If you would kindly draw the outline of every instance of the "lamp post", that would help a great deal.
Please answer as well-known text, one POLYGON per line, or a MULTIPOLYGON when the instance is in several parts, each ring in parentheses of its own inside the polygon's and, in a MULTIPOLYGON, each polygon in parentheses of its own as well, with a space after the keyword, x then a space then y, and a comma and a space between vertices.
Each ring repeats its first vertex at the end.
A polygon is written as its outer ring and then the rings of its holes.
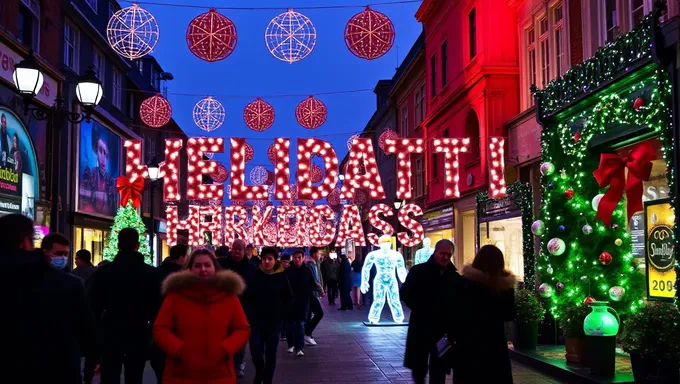
POLYGON ((160 168, 158 163, 155 157, 147 164, 148 178, 149 183, 145 187, 150 190, 150 207, 151 225, 149 229, 150 245, 150 252, 153 259, 157 258, 154 252, 155 230, 155 219, 154 212, 155 202, 154 198, 155 188, 157 182, 160 178, 160 168))
POLYGON ((50 151, 51 161, 50 180, 51 184, 50 201, 51 205, 50 226, 50 232, 59 232, 59 180, 58 173, 60 169, 60 156, 58 155, 61 143, 61 127, 68 121, 74 124, 80 123, 84 119, 89 121, 94 108, 99 104, 103 94, 102 85, 91 67, 79 77, 76 86, 76 94, 77 100, 83 112, 69 110, 63 98, 61 87, 58 87, 54 105, 50 107, 45 107, 33 101, 42 88, 44 77, 40 65, 31 51, 26 58, 14 66, 13 78, 17 91, 23 97, 25 115, 31 114, 37 120, 49 120, 51 126, 50 151))

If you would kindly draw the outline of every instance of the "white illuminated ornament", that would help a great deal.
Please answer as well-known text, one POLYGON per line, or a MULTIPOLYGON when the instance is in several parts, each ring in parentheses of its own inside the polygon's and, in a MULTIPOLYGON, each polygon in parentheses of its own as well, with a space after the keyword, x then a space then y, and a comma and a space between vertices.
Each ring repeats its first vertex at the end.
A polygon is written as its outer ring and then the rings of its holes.
POLYGON ((417 251, 416 250, 414 265, 416 265, 427 262, 430 258, 434 251, 431 247, 431 240, 428 238, 424 238, 423 243, 422 241, 423 247, 417 251))
POLYGON ((218 129, 224 122, 226 112, 222 104, 211 96, 209 96, 196 103, 193 109, 193 119, 196 125, 201 129, 208 132, 218 129))
POLYGON ((406 280, 407 271, 405 265, 403 256, 398 252, 391 249, 391 237, 388 235, 384 235, 379 238, 380 244, 380 249, 371 252, 367 255, 362 269, 361 280, 361 292, 365 294, 370 288, 369 281, 372 267, 375 266, 377 273, 373 280, 373 302, 369 312, 368 319, 371 324, 375 324, 379 323, 381 313, 386 299, 389 306, 395 323, 401 323, 404 319, 404 315, 400 300, 397 276, 402 283, 406 280))
POLYGON ((250 181, 255 185, 259 186, 264 184, 267 178, 268 174, 268 173, 265 167, 261 166, 256 166, 251 170, 250 175, 250 181))
POLYGON ((349 151, 350 149, 351 151, 354 140, 358 139, 361 137, 357 134, 354 134, 348 138, 347 143, 347 147, 349 151))
POLYGON ((504 138, 500 137, 489 137, 489 152, 490 156, 488 156, 489 184, 489 197, 494 199, 501 198, 506 196, 506 186, 504 173, 505 169, 504 154, 504 138))
POLYGON ((268 49, 274 57, 280 60, 291 64, 307 57, 312 51, 316 42, 316 30, 310 19, 306 16, 290 9, 278 15, 270 21, 265 32, 265 41, 268 49))
POLYGON ((155 17, 145 10, 136 4, 132 4, 132 6, 124 8, 114 13, 109 20, 107 27, 107 40, 112 49, 120 55, 128 59, 133 60, 143 57, 152 52, 159 39, 159 28, 155 17))
POLYGON ((457 139, 435 139, 434 141, 435 153, 445 153, 445 172, 446 176, 445 183, 445 197, 460 197, 460 192, 458 184, 460 178, 459 175, 459 154, 467 151, 470 140, 469 138, 457 139))

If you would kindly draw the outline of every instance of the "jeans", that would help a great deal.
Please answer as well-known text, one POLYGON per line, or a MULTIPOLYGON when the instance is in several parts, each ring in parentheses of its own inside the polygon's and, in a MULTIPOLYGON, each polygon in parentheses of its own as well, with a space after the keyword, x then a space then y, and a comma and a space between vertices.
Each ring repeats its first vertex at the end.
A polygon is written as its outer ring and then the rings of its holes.
POLYGON ((304 349, 304 334, 305 322, 296 320, 289 320, 287 323, 287 335, 286 335, 288 347, 290 348, 294 347, 296 352, 304 349))
POLYGON ((155 345, 153 345, 149 360, 152 368, 156 376, 157 382, 159 384, 163 384, 163 375, 165 367, 165 361, 166 357, 164 353, 155 345))
POLYGON ((305 336, 312 336, 313 332, 320 322, 324 314, 320 302, 318 298, 314 296, 310 300, 310 304, 308 313, 307 317, 307 321, 305 325, 305 336))
POLYGON ((91 384, 94 378, 96 366, 98 362, 98 358, 96 354, 87 354, 84 359, 83 376, 83 380, 85 384, 91 384))
POLYGON ((272 384, 274 373, 276 365, 277 350, 279 342, 279 330, 277 326, 271 327, 254 326, 251 328, 250 343, 250 349, 252 360, 256 371, 254 383, 272 384))
POLYGON ((349 309, 353 309, 353 305, 352 300, 350 293, 351 288, 344 288, 340 290, 341 300, 341 308, 349 309))
POLYGON ((127 384, 142 384, 143 376, 146 360, 145 351, 146 353, 146 346, 136 346, 124 348, 120 347, 106 348, 103 350, 101 364, 101 384, 120 384, 121 371, 124 364, 124 382, 127 384))
POLYGON ((336 299, 338 296, 338 284, 337 280, 334 279, 330 279, 326 281, 327 292, 329 305, 330 304, 334 304, 336 299))
MULTIPOLYGON (((430 352, 429 357, 429 383, 436 384, 444 384, 446 380, 446 376, 448 368, 445 360, 441 360, 435 346, 430 352)), ((427 373, 427 369, 417 369, 412 371, 412 374, 415 384, 424 384, 427 373)))

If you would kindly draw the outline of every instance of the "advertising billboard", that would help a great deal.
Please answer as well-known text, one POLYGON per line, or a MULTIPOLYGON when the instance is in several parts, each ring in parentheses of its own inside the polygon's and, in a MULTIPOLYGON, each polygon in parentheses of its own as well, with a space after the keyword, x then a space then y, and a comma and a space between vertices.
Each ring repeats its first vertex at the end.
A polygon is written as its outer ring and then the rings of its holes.
POLYGON ((79 139, 78 200, 78 211, 102 216, 115 217, 119 197, 115 187, 115 182, 121 171, 121 138, 97 121, 93 120, 89 122, 84 121, 80 124, 79 139))

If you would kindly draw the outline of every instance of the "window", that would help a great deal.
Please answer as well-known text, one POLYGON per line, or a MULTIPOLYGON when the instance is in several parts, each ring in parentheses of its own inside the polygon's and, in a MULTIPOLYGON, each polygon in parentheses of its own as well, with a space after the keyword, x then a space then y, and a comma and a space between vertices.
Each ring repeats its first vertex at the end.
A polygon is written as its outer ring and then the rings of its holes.
POLYGON ((40 38, 40 7, 37 0, 22 0, 19 9, 19 16, 18 20, 19 26, 18 36, 17 37, 20 42, 29 47, 35 52, 39 52, 40 38))
POLYGON ((143 61, 140 59, 136 61, 136 65, 140 74, 143 74, 143 61))
POLYGON ((534 84, 537 85, 536 55, 535 33, 535 29, 532 27, 527 30, 527 41, 528 65, 529 77, 530 85, 534 84))
POLYGON ((604 0, 605 16, 606 38, 606 42, 610 42, 614 40, 618 35, 618 30, 617 9, 616 0, 604 0))
POLYGON ((474 58, 477 52, 476 41, 476 10, 472 9, 468 16, 469 28, 469 47, 470 59, 474 58))
POLYGON ((563 73, 563 69, 565 58, 564 29, 563 10, 562 5, 559 5, 552 10, 553 17, 553 30, 555 53, 555 62, 556 76, 561 76, 563 73))
POLYGON ((104 82, 105 72, 105 60, 103 54, 99 51, 96 48, 93 52, 93 69, 96 75, 100 81, 104 82))
POLYGON ((442 80, 442 88, 446 86, 447 82, 447 41, 444 41, 441 46, 441 68, 442 76, 441 74, 442 80))
POLYGON ((424 119, 425 115, 425 88, 423 84, 420 89, 416 91, 415 100, 415 127, 417 127, 421 124, 424 119))
POLYGON ((64 64, 76 72, 78 72, 79 68, 79 45, 80 39, 79 31, 68 22, 64 23, 64 64))
POLYGON ((447 128, 445 129, 444 129, 442 137, 445 138, 449 138, 449 129, 447 128))
POLYGON ((480 159, 480 136, 479 121, 477 116, 474 110, 470 110, 466 118, 465 129, 465 137, 470 138, 469 148, 465 157, 465 164, 471 163, 480 159))
POLYGON ((400 136, 405 137, 409 136, 408 135, 408 105, 406 105, 402 108, 401 113, 400 136))
POLYGON ((433 180, 438 178, 438 154, 433 151, 432 153, 431 151, 431 179, 433 179, 433 180))
POLYGON ((543 87, 545 87, 550 79, 550 60, 548 28, 548 21, 546 17, 539 20, 539 38, 540 60, 541 78, 543 87))
POLYGON ((122 76, 120 72, 114 69, 112 76, 112 101, 113 105, 120 109, 121 109, 122 105, 122 76))
POLYGON ((98 0, 86 0, 86 2, 95 13, 97 13, 97 4, 98 0))
POLYGON ((424 193, 424 178, 425 180, 424 170, 423 157, 419 155, 415 162, 415 197, 421 197, 424 193))
POLYGON ((431 80, 431 97, 435 97, 437 93, 436 88, 436 61, 436 57, 434 54, 431 58, 430 62, 431 80))
POLYGON ((644 16, 645 12, 645 0, 631 0, 631 2, 632 28, 638 25, 644 16))

